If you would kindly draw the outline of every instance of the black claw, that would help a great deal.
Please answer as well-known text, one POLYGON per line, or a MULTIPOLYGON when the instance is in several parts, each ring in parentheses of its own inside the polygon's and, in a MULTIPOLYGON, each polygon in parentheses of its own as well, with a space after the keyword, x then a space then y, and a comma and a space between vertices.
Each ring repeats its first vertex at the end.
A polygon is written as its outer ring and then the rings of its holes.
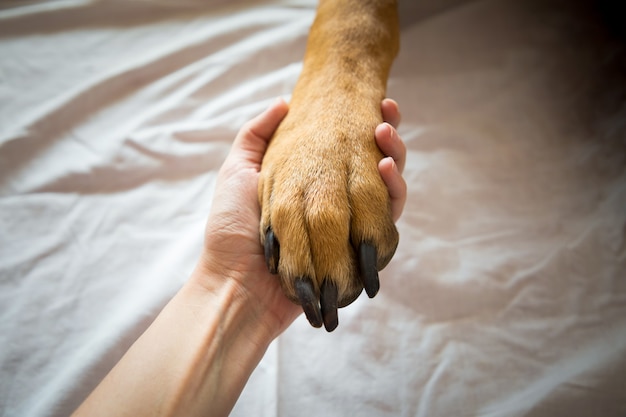
POLYGON ((279 243, 270 227, 266 233, 264 250, 266 263, 269 270, 271 274, 277 274, 278 270, 279 259, 280 251, 280 247, 279 243))
POLYGON ((325 327, 328 332, 332 332, 338 325, 338 290, 336 284, 329 279, 325 279, 321 287, 321 293, 320 297, 321 305, 321 311, 325 327))
POLYGON ((296 294, 308 320, 312 326, 318 328, 322 326, 322 316, 320 306, 314 290, 313 284, 311 279, 307 277, 301 277, 295 279, 294 285, 296 294))
POLYGON ((369 298, 373 298, 379 290, 380 286, 377 267, 377 252, 375 247, 368 243, 362 242, 359 247, 359 257, 360 275, 363 286, 369 298))

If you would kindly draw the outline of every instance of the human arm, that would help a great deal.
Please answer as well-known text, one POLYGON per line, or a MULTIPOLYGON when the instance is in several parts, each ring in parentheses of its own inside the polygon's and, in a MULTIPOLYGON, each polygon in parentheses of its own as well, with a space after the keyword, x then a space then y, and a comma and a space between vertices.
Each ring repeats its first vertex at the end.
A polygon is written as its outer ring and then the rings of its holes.
MULTIPOLYGON (((278 101, 261 115, 245 125, 237 136, 232 149, 219 174, 213 204, 206 229, 203 253, 190 278, 76 412, 75 416, 143 416, 182 415, 223 416, 229 413, 248 379, 272 340, 289 326, 302 310, 284 296, 277 280, 267 270, 258 237, 259 208, 257 200, 257 183, 261 161, 271 135, 289 109, 286 103, 278 101)), ((377 128, 376 135, 380 149, 393 160, 383 159, 379 165, 381 175, 389 190, 392 202, 392 211, 396 220, 402 210, 407 189, 400 174, 404 161, 404 146, 391 126, 384 124, 377 128)), ((384 118, 394 125, 399 121, 399 113, 395 102, 385 101, 381 106, 384 118)))

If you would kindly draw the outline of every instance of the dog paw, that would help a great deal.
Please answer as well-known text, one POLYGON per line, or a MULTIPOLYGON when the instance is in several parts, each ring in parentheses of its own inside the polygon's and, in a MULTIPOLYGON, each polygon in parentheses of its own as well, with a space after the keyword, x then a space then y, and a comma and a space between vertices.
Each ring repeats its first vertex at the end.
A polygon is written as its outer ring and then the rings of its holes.
POLYGON ((301 305, 309 322, 316 327, 324 326, 330 332, 338 326, 338 309, 352 303, 364 289, 371 299, 379 290, 378 272, 386 266, 393 256, 398 243, 398 234, 392 219, 388 191, 378 172, 378 163, 383 157, 375 142, 374 131, 380 121, 380 109, 372 109, 366 118, 367 112, 356 113, 360 117, 342 117, 328 113, 316 120, 306 120, 305 115, 291 110, 275 134, 264 158, 259 184, 259 197, 262 209, 260 231, 266 262, 270 272, 278 275, 284 292, 289 299, 301 305))

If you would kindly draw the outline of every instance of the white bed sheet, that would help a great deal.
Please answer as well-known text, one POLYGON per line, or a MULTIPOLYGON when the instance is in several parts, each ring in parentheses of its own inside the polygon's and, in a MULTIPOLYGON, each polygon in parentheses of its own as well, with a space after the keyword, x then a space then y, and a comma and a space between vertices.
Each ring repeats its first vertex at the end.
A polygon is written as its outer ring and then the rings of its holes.
MULTIPOLYGON (((311 328, 302 316, 271 346, 233 411, 233 416, 626 416, 626 89, 623 44, 614 40, 586 2, 486 0, 462 3, 429 1, 402 5, 402 48, 389 81, 389 95, 400 102, 404 120, 400 130, 409 150, 405 176, 409 185, 408 205, 398 225, 402 240, 392 264, 382 273, 381 291, 373 301, 363 297, 340 312, 340 327, 332 334, 311 328)), ((4 416, 61 416, 69 414, 105 375, 188 276, 198 256, 215 177, 237 130, 278 96, 287 98, 297 78, 315 2, 309 0, 259 1, 66 0, 42 2, 16 0, 0 4, 0 414, 4 416)))

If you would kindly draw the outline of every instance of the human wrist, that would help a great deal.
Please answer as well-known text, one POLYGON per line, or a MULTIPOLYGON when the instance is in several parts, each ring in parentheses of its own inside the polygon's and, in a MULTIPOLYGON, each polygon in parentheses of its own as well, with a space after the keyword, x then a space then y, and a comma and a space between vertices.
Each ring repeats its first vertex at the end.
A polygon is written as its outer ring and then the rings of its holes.
POLYGON ((236 268, 226 266, 219 261, 214 262, 204 254, 185 285, 184 292, 206 304, 219 307, 219 315, 225 320, 232 316, 234 321, 227 324, 247 329, 247 338, 260 346, 267 345, 282 332, 283 328, 280 318, 274 317, 269 307, 262 298, 261 291, 256 292, 252 283, 259 278, 255 275, 259 273, 252 268, 247 268, 240 265, 236 268))
MULTIPOLYGON (((207 415, 215 416, 227 415, 234 405, 253 370, 259 363, 273 338, 271 332, 260 320, 255 313, 247 304, 236 282, 224 280, 208 289, 202 284, 205 280, 192 276, 166 308, 164 320, 172 322, 172 341, 177 347, 172 357, 178 358, 171 362, 184 376, 175 378, 177 387, 173 391, 171 412, 187 415, 202 415, 208 411, 207 415)), ((219 277, 211 277, 212 282, 220 281, 219 277)))

